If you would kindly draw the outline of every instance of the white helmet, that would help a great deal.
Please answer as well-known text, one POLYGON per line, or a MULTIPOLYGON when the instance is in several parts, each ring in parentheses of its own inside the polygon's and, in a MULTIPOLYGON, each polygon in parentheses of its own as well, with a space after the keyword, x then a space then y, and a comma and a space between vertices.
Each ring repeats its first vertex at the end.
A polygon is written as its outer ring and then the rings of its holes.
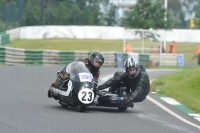
POLYGON ((133 79, 137 77, 139 73, 139 65, 137 60, 133 58, 128 58, 124 63, 124 65, 125 69, 128 74, 129 77, 133 79), (129 70, 133 69, 136 68, 136 73, 132 74, 129 74, 129 70))

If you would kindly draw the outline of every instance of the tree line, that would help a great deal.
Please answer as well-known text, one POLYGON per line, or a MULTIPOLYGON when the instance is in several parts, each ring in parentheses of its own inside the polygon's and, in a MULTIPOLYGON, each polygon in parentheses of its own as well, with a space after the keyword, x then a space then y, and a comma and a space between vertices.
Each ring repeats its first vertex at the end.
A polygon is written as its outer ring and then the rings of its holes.
MULTIPOLYGON (((117 4, 113 4, 108 1, 110 0, 33 0, 0 0, 0 30, 7 30, 16 27, 24 26, 43 25, 86 25, 109 26, 123 26, 128 28, 155 29, 169 29, 173 28, 178 29, 190 29, 190 24, 189 17, 197 18, 196 21, 200 16, 200 0, 193 0, 191 3, 191 0, 180 0, 172 1, 168 0, 168 4, 167 11, 164 7, 164 1, 158 0, 151 1, 147 0, 137 0, 137 3, 132 7, 126 9, 123 15, 123 17, 119 17, 119 8, 117 4)), ((199 28, 199 24, 197 20, 195 28, 199 28)))

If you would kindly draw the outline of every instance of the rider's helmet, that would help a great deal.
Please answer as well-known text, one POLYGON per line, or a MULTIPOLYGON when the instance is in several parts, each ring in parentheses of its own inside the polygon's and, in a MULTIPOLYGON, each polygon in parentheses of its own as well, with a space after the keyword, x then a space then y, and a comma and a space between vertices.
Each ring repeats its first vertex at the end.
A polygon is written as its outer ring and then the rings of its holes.
POLYGON ((137 60, 133 58, 128 58, 124 63, 124 65, 125 69, 128 74, 129 77, 133 79, 137 77, 139 73, 139 65, 137 60), (135 69, 135 72, 133 73, 128 72, 133 69, 135 69))
POLYGON ((99 70, 103 64, 104 62, 104 57, 101 53, 97 52, 93 52, 89 57, 89 65, 95 70, 99 70))

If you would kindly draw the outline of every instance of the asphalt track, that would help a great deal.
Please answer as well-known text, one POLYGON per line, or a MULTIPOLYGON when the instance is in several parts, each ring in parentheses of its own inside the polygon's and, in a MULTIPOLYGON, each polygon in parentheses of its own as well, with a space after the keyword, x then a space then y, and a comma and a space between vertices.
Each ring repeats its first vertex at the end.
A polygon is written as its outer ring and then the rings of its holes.
MULTIPOLYGON (((51 83, 55 81, 57 71, 63 68, 61 67, 49 67, 35 66, 23 67, 11 66, 7 67, 2 66, 0 69, 0 82, 1 86, 0 90, 0 133, 53 133, 57 132, 62 133, 134 133, 199 133, 200 131, 197 127, 188 124, 167 112, 149 99, 152 99, 161 104, 181 117, 194 124, 200 127, 200 122, 173 107, 151 94, 149 94, 149 98, 141 103, 136 103, 134 108, 130 108, 125 112, 119 112, 117 108, 93 107, 88 107, 85 113, 77 112, 75 108, 65 108, 60 106, 56 100, 47 98, 47 92, 51 83)), ((101 68, 100 84, 109 77, 117 70, 122 70, 124 69, 110 68, 101 68)), ((151 69, 147 71, 152 80, 160 75, 167 74, 177 71, 175 70, 155 70, 151 69)))

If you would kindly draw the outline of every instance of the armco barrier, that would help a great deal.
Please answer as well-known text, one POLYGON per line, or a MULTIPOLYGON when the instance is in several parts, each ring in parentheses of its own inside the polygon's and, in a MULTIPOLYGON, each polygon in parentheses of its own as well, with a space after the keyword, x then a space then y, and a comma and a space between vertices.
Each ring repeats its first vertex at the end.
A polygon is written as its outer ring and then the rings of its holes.
POLYGON ((59 56, 60 56, 59 61, 59 65, 64 65, 68 64, 73 61, 75 60, 75 52, 65 51, 60 51, 59 56))
POLYGON ((59 56, 59 51, 57 50, 43 50, 43 58, 42 59, 43 65, 55 65, 59 64, 59 60, 58 62, 59 56))
MULTIPOLYGON (((138 59, 139 64, 143 65, 145 67, 149 67, 150 66, 149 55, 147 54, 131 53, 126 54, 128 53, 122 53, 123 58, 122 56, 123 64, 126 59, 131 57, 136 59, 137 61, 138 59)), ((121 59, 117 59, 115 60, 119 60, 121 59)), ((116 53, 119 54, 119 53, 120 52, 116 53)))
POLYGON ((177 59, 177 54, 165 53, 160 54, 162 55, 161 58, 161 66, 177 66, 177 62, 178 58, 177 59))
POLYGON ((104 63, 103 66, 108 67, 116 67, 116 52, 102 52, 103 55, 105 60, 104 59, 104 63))
POLYGON ((44 63, 42 62, 43 56, 43 51, 41 50, 25 50, 25 56, 26 54, 25 63, 27 65, 41 65, 44 63))
POLYGON ((10 42, 10 35, 9 34, 5 32, 1 32, 0 35, 0 46, 7 44, 11 43, 10 42))
MULTIPOLYGON (((74 51, 76 52, 71 51, 67 51, 49 50, 28 50, 16 48, 2 47, 0 47, 0 62, 5 64, 8 65, 18 65, 22 66, 27 65, 42 65, 46 66, 51 65, 66 65, 80 58, 84 58, 88 57, 91 53, 92 52, 82 51, 74 51)), ((115 52, 102 52, 106 60, 105 59, 103 67, 115 67, 116 65, 116 61, 115 52)))
POLYGON ((134 58, 139 61, 139 53, 128 53, 128 58, 134 58))
POLYGON ((24 49, 14 48, 5 47, 5 58, 4 58, 7 65, 21 65, 25 63, 25 59, 24 61, 25 57, 25 51, 24 49))
MULTIPOLYGON (((91 53, 92 52, 82 51, 68 51, 48 50, 28 50, 16 48, 2 47, 0 47, 0 63, 2 63, 8 65, 46 65, 44 66, 53 65, 66 65, 80 58, 84 58, 88 57, 91 53)), ((151 55, 146 54, 142 54, 134 53, 130 54, 118 52, 101 52, 104 56, 105 60, 103 66, 106 67, 123 67, 123 64, 125 60, 129 57, 133 57, 138 59, 139 63, 140 64, 146 67, 150 67, 150 60, 154 62, 154 65, 156 62, 161 63, 162 66, 182 66, 184 63, 184 56, 181 54, 172 54, 164 53, 166 54, 161 54, 161 62, 159 62, 160 58, 160 54, 149 54, 151 55)))
POLYGON ((75 51, 74 56, 75 56, 75 60, 85 57, 88 57, 88 51, 75 51))
POLYGON ((0 63, 4 64, 5 62, 5 48, 4 47, 0 47, 0 63))
POLYGON ((128 58, 128 54, 127 53, 123 53, 123 62, 128 58))
MULTIPOLYGON (((154 64, 158 64, 158 65, 160 64, 162 66, 177 66, 181 65, 179 64, 180 59, 179 61, 178 56, 179 54, 164 53, 160 54, 156 54, 152 53, 151 55, 150 53, 149 60, 150 60, 154 62, 154 64)), ((182 56, 180 57, 183 64, 182 65, 184 65, 184 56, 182 56)))
POLYGON ((149 60, 155 65, 153 66, 159 66, 160 62, 160 54, 155 53, 151 53, 149 56, 149 60))
POLYGON ((139 64, 143 65, 145 67, 149 67, 150 65, 149 54, 139 54, 139 64))

